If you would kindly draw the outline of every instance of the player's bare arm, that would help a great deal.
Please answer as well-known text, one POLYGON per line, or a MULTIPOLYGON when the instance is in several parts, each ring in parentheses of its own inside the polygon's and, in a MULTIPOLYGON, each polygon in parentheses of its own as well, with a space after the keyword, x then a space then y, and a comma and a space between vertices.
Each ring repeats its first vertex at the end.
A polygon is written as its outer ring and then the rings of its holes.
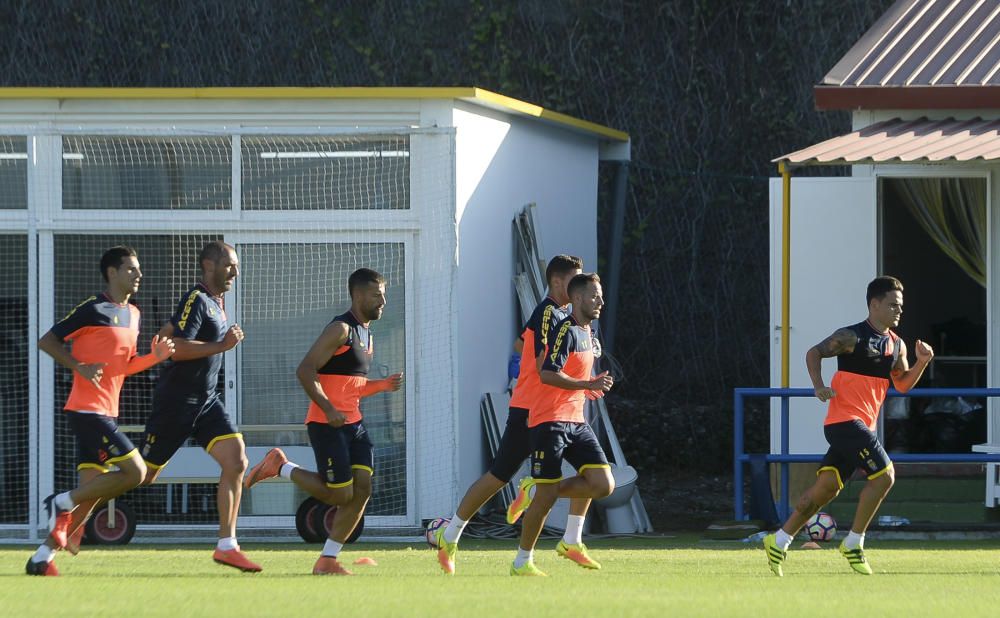
POLYGON ((96 386, 100 386, 100 381, 103 376, 103 369, 107 363, 82 363, 75 359, 57 335, 49 331, 38 342, 39 349, 51 356, 56 362, 70 370, 79 373, 82 377, 96 386))
POLYGON ((235 324, 229 328, 223 340, 219 342, 206 342, 188 339, 175 335, 173 323, 168 322, 158 331, 157 336, 161 339, 166 337, 172 339, 175 350, 171 358, 176 361, 185 361, 199 359, 226 352, 240 343, 244 338, 244 334, 240 326, 235 324))
POLYGON ((917 360, 913 367, 909 366, 907 355, 907 347, 903 341, 899 339, 899 353, 892 369, 891 376, 894 387, 901 392, 906 392, 915 386, 924 371, 934 356, 933 348, 919 339, 915 341, 915 349, 917 360))
POLYGON ((819 400, 824 402, 835 396, 834 390, 826 386, 823 380, 821 365, 823 358, 829 358, 853 352, 855 346, 857 342, 857 336, 851 329, 841 328, 808 350, 805 358, 808 373, 814 387, 815 395, 819 400))
POLYGON ((612 387, 615 379, 606 371, 602 373, 590 380, 582 380, 574 379, 561 371, 543 370, 540 373, 540 379, 542 383, 567 390, 579 390, 608 392, 612 387))
POLYGON ((350 328, 346 323, 337 321, 328 325, 314 343, 297 368, 296 375, 305 392, 310 398, 325 414, 330 425, 334 427, 342 427, 346 419, 344 415, 335 409, 325 394, 318 380, 318 370, 331 359, 335 351, 347 342, 350 334, 350 328))

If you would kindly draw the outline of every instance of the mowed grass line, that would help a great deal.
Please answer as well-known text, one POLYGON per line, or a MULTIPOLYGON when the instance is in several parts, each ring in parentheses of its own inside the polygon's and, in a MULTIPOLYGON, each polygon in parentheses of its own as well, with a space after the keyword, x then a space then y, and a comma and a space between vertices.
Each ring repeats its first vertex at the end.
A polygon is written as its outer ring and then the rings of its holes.
POLYGON ((138 545, 112 549, 86 548, 80 556, 59 555, 60 578, 27 577, 22 570, 31 550, 30 546, 0 547, 0 613, 5 616, 33 615, 246 616, 510 616, 514 617, 733 616, 755 618, 859 615, 959 618, 1000 615, 1000 541, 940 542, 869 542, 868 554, 876 575, 870 578, 853 574, 833 544, 821 550, 792 550, 782 580, 771 575, 761 549, 738 544, 704 543, 692 538, 600 540, 589 544, 604 567, 600 572, 588 572, 555 555, 553 541, 542 543, 535 560, 549 578, 511 578, 507 572, 515 550, 514 541, 469 541, 460 546, 458 575, 450 579, 439 572, 433 553, 423 545, 355 544, 341 555, 357 577, 314 577, 308 574, 320 548, 298 544, 247 544, 243 549, 266 568, 262 574, 244 574, 212 563, 210 546, 138 545), (361 555, 376 559, 378 566, 350 566, 361 555))

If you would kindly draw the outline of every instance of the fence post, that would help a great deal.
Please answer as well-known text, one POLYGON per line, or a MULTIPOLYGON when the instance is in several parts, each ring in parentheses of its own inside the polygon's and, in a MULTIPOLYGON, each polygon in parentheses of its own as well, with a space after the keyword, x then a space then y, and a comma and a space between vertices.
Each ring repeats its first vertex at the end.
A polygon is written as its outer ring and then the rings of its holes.
POLYGON ((743 395, 740 389, 734 389, 734 475, 734 492, 735 520, 741 520, 745 519, 744 506, 744 475, 742 458, 744 449, 744 439, 743 430, 744 422, 743 395))

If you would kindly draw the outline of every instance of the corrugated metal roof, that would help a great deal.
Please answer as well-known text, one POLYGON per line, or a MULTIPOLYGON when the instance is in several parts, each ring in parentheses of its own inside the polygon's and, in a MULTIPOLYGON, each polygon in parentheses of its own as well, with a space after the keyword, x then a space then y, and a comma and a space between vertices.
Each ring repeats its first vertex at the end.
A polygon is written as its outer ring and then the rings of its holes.
POLYGON ((860 130, 831 139, 773 160, 800 165, 879 163, 893 163, 992 160, 1000 160, 1000 120, 985 120, 978 118, 967 120, 944 119, 940 120, 919 119, 906 121, 896 118, 875 124, 860 130))
POLYGON ((848 52, 824 78, 822 84, 836 86, 913 86, 964 85, 969 86, 1000 85, 1000 0, 898 0, 848 52))

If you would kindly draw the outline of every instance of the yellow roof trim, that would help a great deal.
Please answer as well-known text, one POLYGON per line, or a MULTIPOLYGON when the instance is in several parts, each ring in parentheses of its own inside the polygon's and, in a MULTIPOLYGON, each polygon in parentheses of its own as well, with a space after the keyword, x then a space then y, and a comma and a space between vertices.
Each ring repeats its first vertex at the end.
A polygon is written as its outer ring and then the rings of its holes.
POLYGON ((475 87, 234 87, 166 88, 56 87, 0 87, 0 99, 216 99, 459 99, 492 108, 524 115, 617 142, 629 142, 629 135, 625 132, 543 108, 533 104, 475 87))

